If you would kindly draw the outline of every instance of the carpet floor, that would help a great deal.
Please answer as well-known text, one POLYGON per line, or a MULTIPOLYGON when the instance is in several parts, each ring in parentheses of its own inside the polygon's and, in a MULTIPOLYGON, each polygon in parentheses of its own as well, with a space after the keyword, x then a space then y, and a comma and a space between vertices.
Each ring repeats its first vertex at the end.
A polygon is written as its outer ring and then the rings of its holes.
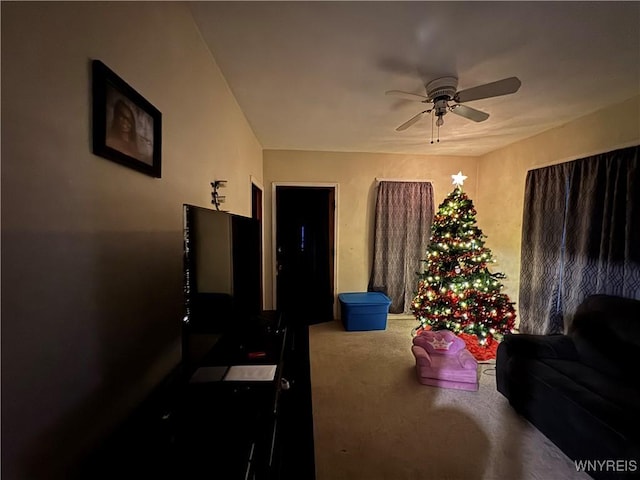
POLYGON ((455 479, 536 480, 589 479, 588 475, 577 472, 572 461, 541 433, 513 411, 508 402, 495 388, 495 367, 491 364, 480 364, 480 388, 476 393, 421 385, 416 378, 414 357, 411 352, 411 331, 416 321, 401 319, 389 319, 386 330, 357 332, 346 332, 338 320, 309 327, 316 472, 316 480, 451 480, 455 479))

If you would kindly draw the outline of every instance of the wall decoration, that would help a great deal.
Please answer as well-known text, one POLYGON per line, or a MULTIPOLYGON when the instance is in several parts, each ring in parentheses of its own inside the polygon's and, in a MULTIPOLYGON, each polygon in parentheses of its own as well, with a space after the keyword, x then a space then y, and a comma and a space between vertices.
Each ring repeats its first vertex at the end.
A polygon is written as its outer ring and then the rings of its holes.
POLYGON ((220 187, 225 187, 227 182, 226 180, 216 180, 213 182, 211 182, 212 190, 212 204, 215 204, 216 210, 220 210, 220 205, 226 201, 226 197, 219 195, 218 191, 220 187))
POLYGON ((92 63, 93 105, 93 154, 109 159, 157 178, 161 178, 161 113, 157 109, 103 63, 94 59, 92 63))

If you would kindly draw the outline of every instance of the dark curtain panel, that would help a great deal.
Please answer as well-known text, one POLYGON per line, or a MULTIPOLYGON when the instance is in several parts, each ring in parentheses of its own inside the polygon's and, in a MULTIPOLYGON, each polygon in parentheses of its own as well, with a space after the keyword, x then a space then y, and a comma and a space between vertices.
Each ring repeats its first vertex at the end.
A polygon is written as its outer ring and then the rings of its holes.
POLYGON ((562 277, 564 226, 566 211, 566 195, 568 176, 571 167, 568 163, 552 167, 529 171, 526 180, 522 240, 519 303, 520 329, 524 334, 550 330, 562 330, 562 319, 558 317, 557 312, 561 311, 559 291, 562 277))
POLYGON ((375 215, 373 264, 369 285, 369 291, 383 291, 391 300, 390 313, 408 312, 417 286, 417 274, 422 268, 421 261, 424 257, 429 240, 434 212, 432 184, 425 182, 388 182, 382 181, 378 186, 375 215))
POLYGON ((525 189, 521 267, 520 302, 521 332, 526 333, 560 333, 567 330, 577 307, 587 295, 598 293, 604 293, 640 299, 640 189, 638 170, 640 147, 631 147, 529 172, 525 189))
POLYGON ((572 313, 586 296, 593 293, 604 293, 640 299, 640 185, 638 175, 638 161, 640 146, 595 156, 576 162, 570 183, 567 201, 568 211, 576 213, 567 217, 566 256, 564 273, 565 283, 562 293, 565 310, 565 326, 570 322, 572 313))

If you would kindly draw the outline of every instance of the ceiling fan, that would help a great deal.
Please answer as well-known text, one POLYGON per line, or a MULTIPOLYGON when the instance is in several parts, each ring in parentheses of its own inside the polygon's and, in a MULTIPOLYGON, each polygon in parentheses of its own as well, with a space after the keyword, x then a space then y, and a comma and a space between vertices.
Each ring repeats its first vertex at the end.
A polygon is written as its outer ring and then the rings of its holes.
POLYGON ((521 81, 516 77, 510 77, 457 92, 458 78, 453 76, 446 76, 429 81, 426 86, 426 96, 397 90, 389 90, 385 94, 412 100, 416 100, 426 104, 431 104, 430 108, 417 114, 396 128, 396 131, 403 131, 417 122, 423 115, 432 113, 436 119, 435 126, 440 127, 444 124, 443 116, 449 111, 463 117, 476 122, 482 122, 488 118, 490 114, 462 104, 466 102, 516 93, 521 85, 521 81))

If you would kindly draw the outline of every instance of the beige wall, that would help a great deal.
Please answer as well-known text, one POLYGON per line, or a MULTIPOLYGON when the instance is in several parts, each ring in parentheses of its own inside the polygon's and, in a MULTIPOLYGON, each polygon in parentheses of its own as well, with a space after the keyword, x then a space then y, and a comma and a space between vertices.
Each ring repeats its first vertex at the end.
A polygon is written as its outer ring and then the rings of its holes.
POLYGON ((476 202, 478 223, 488 237, 488 244, 496 258, 495 271, 502 271, 507 275, 504 292, 510 296, 511 300, 517 302, 519 285, 521 231, 524 199, 524 189, 527 171, 534 168, 577 159, 633 145, 640 144, 640 95, 619 104, 614 105, 556 128, 480 157, 476 202))
MULTIPOLYGON (((296 182, 301 183, 337 183, 338 196, 337 205, 337 264, 336 293, 351 291, 366 291, 370 272, 373 242, 373 215, 375 206, 376 178, 395 179, 420 179, 433 181, 434 201, 436 207, 453 188, 451 176, 460 170, 469 177, 463 186, 472 199, 476 196, 477 172, 477 159, 473 157, 429 156, 386 154, 295 151, 279 151, 265 150, 264 159, 265 205, 272 206, 272 183, 296 182)), ((265 219, 265 262, 270 273, 266 279, 267 300, 271 299, 273 281, 271 231, 271 212, 268 208, 265 219)))
POLYGON ((262 150, 199 34, 185 3, 2 2, 2 479, 65 478, 64 470, 82 448, 86 447, 178 362, 182 298, 182 203, 210 206, 212 179, 228 179, 226 210, 250 215, 250 175, 262 183, 262 150), (163 178, 155 179, 91 154, 90 60, 99 58, 163 113, 163 178))

